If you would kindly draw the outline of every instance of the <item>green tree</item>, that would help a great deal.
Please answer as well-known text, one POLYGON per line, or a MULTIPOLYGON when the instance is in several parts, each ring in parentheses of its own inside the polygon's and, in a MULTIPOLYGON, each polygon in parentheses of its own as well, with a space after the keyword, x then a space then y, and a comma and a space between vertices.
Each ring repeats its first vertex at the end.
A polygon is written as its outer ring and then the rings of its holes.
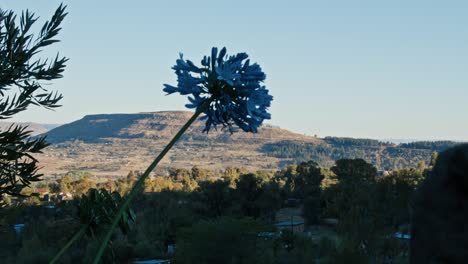
POLYGON ((325 167, 324 169, 322 166, 321 171, 321 173, 324 177, 321 184, 321 188, 324 189, 336 184, 337 182, 336 175, 332 172, 330 168, 325 167))
POLYGON ((424 180, 417 188, 413 202, 412 211, 411 250, 410 263, 414 264, 425 263, 466 263, 468 256, 468 231, 465 227, 468 220, 468 144, 462 144, 442 152, 441 152, 433 169, 424 180))
POLYGON ((303 207, 303 215, 306 221, 310 224, 314 224, 318 223, 319 218, 321 214, 322 208, 322 192, 321 187, 324 176, 322 173, 322 170, 317 163, 313 161, 305 162, 298 165, 296 169, 296 174, 294 178, 294 184, 295 188, 294 192, 296 196, 304 200, 303 207))
POLYGON ((383 263, 387 259, 394 259, 397 255, 404 254, 406 249, 394 241, 391 237, 398 227, 408 223, 409 219, 409 202, 416 184, 414 178, 416 174, 422 174, 419 170, 414 169, 395 172, 388 176, 379 179, 375 179, 375 169, 372 165, 359 160, 341 160, 331 169, 337 174, 338 182, 335 186, 326 189, 324 193, 333 192, 331 206, 336 207, 335 212, 339 219, 338 229, 342 242, 334 261, 341 262, 346 258, 353 259, 362 259, 363 263, 383 263))
POLYGON ((322 174, 322 170, 317 163, 313 161, 305 162, 298 165, 296 169, 296 177, 294 177, 295 185, 295 190, 300 197, 304 197, 306 192, 309 187, 320 187, 321 183, 325 176, 322 174))
POLYGON ((277 172, 275 175, 276 180, 282 184, 283 184, 283 195, 287 197, 291 196, 293 193, 295 189, 295 185, 294 179, 297 173, 296 168, 298 167, 295 165, 291 165, 277 172))
POLYGON ((205 181, 200 183, 198 188, 193 194, 192 199, 200 205, 197 209, 202 215, 212 217, 216 217, 220 216, 225 215, 227 211, 231 208, 232 204, 232 195, 231 190, 229 187, 229 182, 219 180, 214 182, 209 182, 205 181))
POLYGON ((153 180, 149 178, 145 179, 145 180, 143 188, 143 191, 147 193, 152 192, 154 191, 154 187, 153 180))
POLYGON ((322 214, 322 193, 320 189, 321 188, 310 188, 307 193, 307 195, 304 199, 303 204, 303 209, 302 213, 305 220, 306 220, 307 224, 318 224, 320 217, 322 214))
POLYGON ((430 163, 429 165, 430 167, 434 167, 437 161, 438 156, 438 152, 433 152, 431 155, 430 163))
POLYGON ((197 182, 192 178, 189 176, 187 175, 183 177, 181 181, 182 185, 183 185, 182 190, 186 192, 191 192, 197 188, 198 186, 197 182))
MULTIPOLYGON (((49 109, 60 107, 59 102, 62 98, 61 94, 47 90, 43 84, 62 77, 67 59, 57 55, 55 59, 45 60, 38 58, 38 54, 46 47, 59 41, 55 38, 61 30, 60 25, 66 15, 64 6, 60 5, 52 17, 50 21, 46 22, 38 34, 31 33, 31 28, 38 18, 28 11, 22 13, 19 19, 13 11, 0 10, 0 119, 8 119, 32 106, 37 106, 49 109), (17 90, 12 91, 13 87, 17 90)), ((29 186, 32 182, 41 180, 42 174, 38 173, 37 161, 33 154, 40 153, 48 145, 43 137, 31 139, 31 133, 26 126, 12 126, 5 131, 0 132, 0 194, 6 193, 12 195, 18 195, 25 186, 29 186)))
POLYGON ((418 170, 422 172, 424 172, 425 168, 426 170, 426 165, 425 161, 420 161, 417 165, 417 170, 418 170))
POLYGON ((342 235, 344 240, 357 252, 364 254, 372 251, 372 247, 376 246, 375 241, 381 236, 380 231, 380 226, 373 209, 373 191, 375 187, 377 171, 375 167, 361 159, 343 159, 336 161, 336 165, 332 169, 338 180, 335 188, 331 189, 334 193, 332 199, 331 206, 334 206, 339 220, 338 231, 342 235))
POLYGON ((54 181, 55 182, 50 182, 48 185, 49 188, 52 193, 59 193, 61 191, 60 188, 60 184, 54 181))
POLYGON ((375 187, 372 191, 372 208, 375 215, 378 215, 378 220, 384 227, 393 229, 396 227, 410 223, 410 218, 409 209, 411 198, 413 195, 414 190, 418 183, 418 182, 413 179, 422 173, 420 171, 413 169, 407 169, 393 172, 390 175, 378 180, 375 185, 375 187))
POLYGON ((73 192, 78 195, 86 194, 90 189, 95 188, 96 188, 96 183, 89 178, 91 177, 85 176, 73 183, 73 192))
POLYGON ((245 169, 241 168, 231 167, 227 167, 229 168, 226 168, 222 176, 225 181, 229 182, 230 187, 235 187, 235 183, 238 178, 239 180, 240 175, 248 173, 245 169))
POLYGON ((134 186, 133 185, 141 175, 142 174, 138 171, 135 171, 131 170, 127 175, 127 182, 130 186, 134 186))
POLYGON ((185 177, 189 177, 191 176, 191 172, 189 170, 182 168, 170 168, 169 173, 170 176, 173 180, 180 181, 185 177))
POLYGON ((262 226, 257 222, 247 219, 220 218, 213 221, 202 221, 196 224, 192 227, 181 232, 176 244, 177 248, 176 255, 176 263, 184 264, 185 263, 197 263, 201 264, 222 263, 231 264, 242 263, 246 264, 253 263, 258 263, 256 247, 257 232, 262 231, 262 226))
POLYGON ((123 179, 118 179, 120 180, 117 180, 115 184, 116 184, 116 189, 119 194, 123 196, 128 193, 131 187, 127 182, 127 181, 123 179))
POLYGON ((281 207, 283 203, 283 199, 281 196, 281 189, 278 183, 274 181, 269 181, 271 182, 264 183, 262 187, 263 190, 261 194, 255 202, 258 209, 262 218, 272 221, 275 220, 276 213, 281 207))
POLYGON ((414 189, 419 183, 423 181, 425 173, 425 170, 422 171, 418 169, 409 168, 411 169, 403 169, 394 171, 388 176, 392 176, 388 179, 392 179, 395 183, 402 182, 410 186, 414 189))
POLYGON ((336 161, 336 165, 331 168, 340 183, 345 182, 355 182, 359 183, 367 181, 374 181, 377 174, 377 169, 373 166, 362 159, 342 159, 336 161))
POLYGON ((235 204, 239 206, 240 210, 240 214, 244 216, 259 217, 261 213, 258 206, 257 201, 263 193, 262 180, 254 174, 250 173, 239 176, 241 177, 236 181, 236 188, 234 191, 235 200, 236 200, 235 204))
POLYGON ((72 185, 73 182, 70 176, 65 175, 60 181, 59 186, 60 186, 60 190, 65 193, 71 192, 73 188, 72 185))
POLYGON ((160 176, 156 176, 152 181, 152 191, 156 192, 160 192, 164 190, 172 190, 174 187, 174 183, 172 179, 168 177, 160 176))
POLYGON ((206 181, 210 179, 213 176, 211 171, 207 169, 201 168, 197 166, 193 166, 191 170, 191 175, 194 180, 198 182, 202 181, 206 181))

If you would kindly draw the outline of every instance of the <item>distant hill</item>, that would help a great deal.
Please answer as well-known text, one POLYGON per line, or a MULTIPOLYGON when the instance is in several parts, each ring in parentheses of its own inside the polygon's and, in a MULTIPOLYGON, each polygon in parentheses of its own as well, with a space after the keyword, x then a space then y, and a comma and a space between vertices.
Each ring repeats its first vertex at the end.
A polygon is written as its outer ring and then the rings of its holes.
POLYGON ((336 160, 346 158, 361 158, 371 163, 379 169, 384 170, 391 170, 411 167, 415 167, 422 161, 428 164, 432 153, 443 151, 450 147, 454 146, 459 143, 449 141, 445 141, 427 142, 429 141, 399 144, 377 141, 379 140, 329 137, 325 137, 320 144, 311 144, 294 141, 283 141, 275 143, 268 143, 263 146, 261 151, 271 156, 286 160, 287 161, 293 160, 297 163, 302 161, 313 160, 325 166, 332 166, 336 160))
MULTIPOLYGON (((380 169, 390 170, 398 168, 415 166, 421 161, 429 162, 432 151, 440 151, 457 144, 449 141, 408 143, 400 145, 376 140, 332 137, 318 138, 299 134, 273 126, 262 126, 257 134, 241 132, 231 134, 226 130, 213 131, 208 134, 202 132, 205 123, 197 120, 190 128, 162 162, 162 166, 186 167, 199 166, 214 169, 222 169, 229 166, 245 167, 249 169, 277 169, 286 165, 309 160, 314 160, 326 166, 332 166, 335 160, 342 158, 363 158, 372 163, 380 169)), ((90 115, 74 122, 57 127, 45 133, 49 142, 53 143, 40 158, 44 173, 59 175, 71 170, 85 170, 97 175, 118 176, 126 175, 130 170, 143 170, 162 149, 179 129, 190 117, 193 113, 185 111, 167 111, 159 112, 128 114, 112 114, 90 115)))
POLYGON ((31 130, 33 136, 45 133, 51 129, 52 129, 61 125, 57 124, 42 124, 30 122, 13 122, 1 121, 0 124, 0 131, 4 131, 8 129, 13 125, 15 125, 28 126, 28 130, 31 130))
MULTIPOLYGON (((77 121, 54 128, 46 133, 49 142, 56 143, 60 143, 77 140, 86 143, 102 143, 109 142, 115 139, 125 140, 130 139, 140 139, 158 141, 167 139, 170 140, 173 136, 188 119, 192 116, 193 112, 183 111, 165 111, 160 112, 129 114, 111 114, 89 115, 77 121)), ((202 132, 204 128, 204 122, 197 120, 187 131, 184 135, 182 141, 205 141, 210 140, 215 142, 232 143, 251 143, 253 142, 262 143, 289 139, 310 142, 320 142, 319 139, 291 132, 290 131, 270 126, 263 126, 260 130, 258 134, 246 133, 241 131, 231 134, 228 130, 224 130, 220 127, 218 131, 213 130, 208 134, 202 132)))

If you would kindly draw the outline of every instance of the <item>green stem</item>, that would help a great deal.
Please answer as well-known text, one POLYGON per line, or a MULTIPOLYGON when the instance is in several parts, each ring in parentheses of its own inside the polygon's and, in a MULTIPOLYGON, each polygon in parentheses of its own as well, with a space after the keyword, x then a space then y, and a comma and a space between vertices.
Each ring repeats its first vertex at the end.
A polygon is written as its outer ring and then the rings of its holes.
POLYGON ((54 259, 51 260, 50 264, 53 264, 57 262, 60 258, 73 243, 81 238, 85 233, 89 225, 84 225, 86 226, 82 226, 80 230, 73 236, 54 258, 54 259))
POLYGON ((93 261, 94 264, 98 264, 106 248, 106 246, 110 239, 119 221, 126 209, 129 205, 131 201, 135 196, 143 185, 145 180, 155 168, 177 141, 184 133, 203 111, 204 106, 198 108, 194 114, 179 131, 169 143, 162 151, 146 170, 142 176, 138 180, 133 187, 130 192, 127 196, 116 215, 113 219, 112 223, 99 247, 99 249, 93 261))

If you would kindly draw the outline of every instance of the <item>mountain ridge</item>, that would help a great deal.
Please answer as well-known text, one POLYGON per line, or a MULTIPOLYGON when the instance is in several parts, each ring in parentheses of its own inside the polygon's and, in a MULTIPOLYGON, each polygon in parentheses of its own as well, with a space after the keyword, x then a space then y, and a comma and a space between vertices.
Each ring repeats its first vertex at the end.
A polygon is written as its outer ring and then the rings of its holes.
MULTIPOLYGON (((275 170, 290 164, 313 159, 324 166, 332 166, 335 160, 343 158, 362 158, 371 163, 381 170, 389 170, 407 167, 415 167, 421 162, 429 163, 432 152, 441 151, 457 143, 449 141, 397 144, 370 139, 360 139, 331 137, 319 138, 292 132, 288 130, 268 125, 261 126, 256 134, 240 131, 232 134, 226 129, 213 130, 203 134, 204 122, 197 119, 163 160, 160 167, 177 167, 190 168, 194 166, 206 167, 215 170, 221 170, 227 167, 242 167, 252 170, 266 169, 275 170)), ((81 119, 55 128, 43 134, 52 144, 39 158, 45 175, 62 175, 71 170, 84 170, 100 176, 124 176, 131 170, 144 170, 190 117, 194 113, 187 111, 162 111, 156 112, 87 115, 81 119)))
MULTIPOLYGON (((193 113, 188 111, 159 111, 157 112, 145 112, 132 114, 128 113, 87 115, 78 120, 53 129, 45 133, 51 143, 59 143, 72 140, 81 140, 85 142, 97 142, 101 139, 110 138, 155 138, 172 137, 174 131, 177 130, 191 117, 193 113)), ((213 129, 208 133, 202 133, 204 126, 203 121, 197 119, 185 133, 185 137, 190 136, 199 136, 203 135, 207 138, 213 138, 228 135, 238 139, 240 134, 244 138, 251 138, 256 137, 256 134, 248 133, 241 131, 230 135, 229 131, 218 128, 218 131, 213 129)), ((317 141, 317 138, 312 137, 292 132, 288 130, 267 125, 260 128, 259 134, 266 134, 271 137, 278 136, 289 138, 301 139, 307 141, 317 141)))

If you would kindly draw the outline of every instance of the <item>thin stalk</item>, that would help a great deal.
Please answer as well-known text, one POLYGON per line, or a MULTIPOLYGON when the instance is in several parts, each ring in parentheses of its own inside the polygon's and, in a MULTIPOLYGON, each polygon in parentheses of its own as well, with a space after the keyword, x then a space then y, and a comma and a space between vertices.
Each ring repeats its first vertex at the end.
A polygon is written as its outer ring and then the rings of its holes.
POLYGON ((80 239, 85 233, 88 227, 88 225, 84 225, 86 226, 82 226, 80 230, 73 236, 54 258, 54 259, 51 260, 50 264, 52 264, 57 263, 57 262, 60 258, 74 242, 80 239))
POLYGON ((205 104, 197 109, 197 110, 193 115, 179 131, 169 143, 156 158, 146 170, 143 174, 138 180, 132 188, 130 192, 127 196, 116 215, 113 219, 112 223, 99 247, 99 249, 93 261, 94 264, 98 264, 115 229, 118 224, 119 220, 122 216, 126 209, 129 205, 131 201, 135 196, 143 185, 145 180, 174 145, 177 141, 184 133, 203 111, 205 104))

